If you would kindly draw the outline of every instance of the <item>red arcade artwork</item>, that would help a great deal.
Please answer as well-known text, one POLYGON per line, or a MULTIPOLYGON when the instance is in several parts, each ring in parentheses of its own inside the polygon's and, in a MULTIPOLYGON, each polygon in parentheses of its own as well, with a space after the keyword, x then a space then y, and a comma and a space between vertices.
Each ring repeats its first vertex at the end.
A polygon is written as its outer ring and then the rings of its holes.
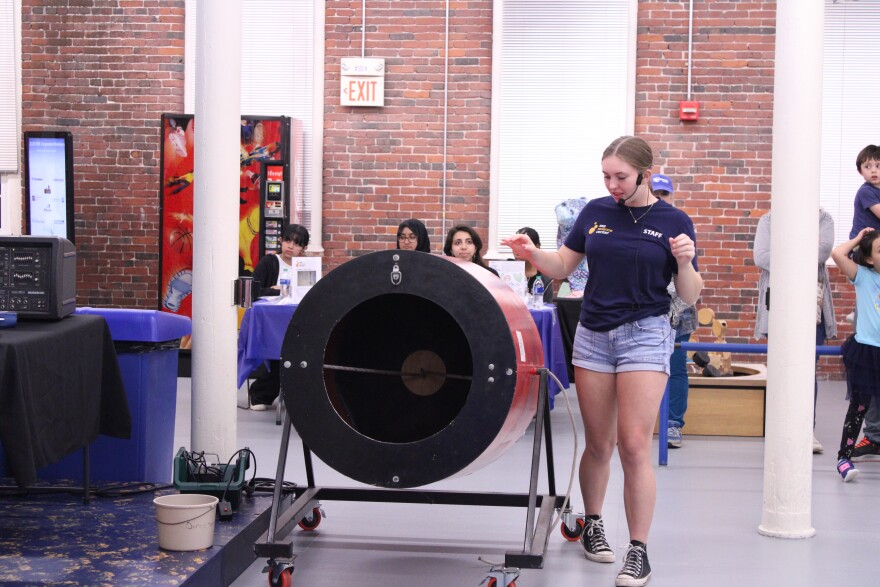
MULTIPOLYGON (((193 257, 194 138, 195 124, 193 115, 163 114, 162 119, 162 131, 160 211, 160 261, 161 271, 158 290, 158 306, 161 311, 192 317, 193 257)), ((238 266, 240 275, 250 275, 263 250, 261 191, 265 173, 265 163, 271 161, 286 162, 289 119, 285 117, 243 117, 241 121, 239 204, 239 253, 238 266)), ((188 335, 181 342, 181 348, 190 349, 193 343, 188 335)))

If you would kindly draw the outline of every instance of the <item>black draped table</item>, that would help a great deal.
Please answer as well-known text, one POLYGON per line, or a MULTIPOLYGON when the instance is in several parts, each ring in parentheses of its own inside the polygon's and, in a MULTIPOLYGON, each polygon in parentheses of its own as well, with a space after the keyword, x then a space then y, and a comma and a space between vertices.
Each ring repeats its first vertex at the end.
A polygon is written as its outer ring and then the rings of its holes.
POLYGON ((100 316, 75 314, 57 322, 19 321, 15 328, 0 330, 0 441, 5 452, 5 472, 12 475, 20 487, 31 485, 37 480, 37 470, 89 445, 99 434, 128 439, 131 434, 131 416, 111 334, 104 318, 100 316))

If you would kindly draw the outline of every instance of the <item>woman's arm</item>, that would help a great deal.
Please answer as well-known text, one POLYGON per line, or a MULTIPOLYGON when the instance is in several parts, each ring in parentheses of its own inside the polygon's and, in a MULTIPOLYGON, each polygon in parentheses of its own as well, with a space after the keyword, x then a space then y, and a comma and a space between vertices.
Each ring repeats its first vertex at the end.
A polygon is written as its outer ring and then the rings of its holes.
POLYGON ((679 298, 689 306, 694 305, 699 297, 703 286, 703 281, 701 276, 694 267, 692 262, 696 253, 695 244, 689 236, 683 233, 676 237, 669 239, 670 247, 678 265, 678 273, 672 278, 679 298))
POLYGON ((857 191, 855 199, 856 206, 872 213, 876 218, 880 219, 880 194, 875 187, 864 183, 857 191))
POLYGON ((754 264, 759 268, 766 271, 770 271, 770 217, 769 213, 760 218, 758 224, 754 240, 753 252, 754 264))
POLYGON ((848 279, 854 280, 859 266, 849 257, 850 252, 854 250, 863 236, 868 232, 872 231, 873 228, 868 227, 863 229, 852 239, 839 245, 832 250, 831 255, 832 259, 848 279))
POLYGON ((577 266, 585 255, 574 251, 563 245, 558 251, 548 251, 536 248, 527 235, 517 234, 501 240, 501 244, 509 246, 516 256, 529 261, 543 274, 556 279, 562 279, 568 276, 577 266))
POLYGON ((258 263, 254 270, 253 276, 254 280, 260 282, 259 293, 259 297, 278 295, 280 294, 280 289, 276 284, 279 270, 277 258, 274 254, 270 254, 263 257, 258 263))
POLYGON ((822 209, 820 216, 819 229, 819 237, 818 264, 825 264, 831 253, 834 241, 834 221, 832 216, 822 209))

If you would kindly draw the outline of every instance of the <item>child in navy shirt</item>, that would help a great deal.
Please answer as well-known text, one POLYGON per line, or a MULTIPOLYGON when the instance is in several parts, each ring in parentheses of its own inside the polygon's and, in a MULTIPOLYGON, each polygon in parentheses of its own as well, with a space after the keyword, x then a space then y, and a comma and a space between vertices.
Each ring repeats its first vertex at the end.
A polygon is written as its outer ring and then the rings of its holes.
POLYGON ((865 180, 855 196, 854 205, 853 223, 849 236, 852 240, 863 228, 870 227, 880 231, 880 147, 873 145, 868 145, 858 154, 856 164, 859 172, 865 180))

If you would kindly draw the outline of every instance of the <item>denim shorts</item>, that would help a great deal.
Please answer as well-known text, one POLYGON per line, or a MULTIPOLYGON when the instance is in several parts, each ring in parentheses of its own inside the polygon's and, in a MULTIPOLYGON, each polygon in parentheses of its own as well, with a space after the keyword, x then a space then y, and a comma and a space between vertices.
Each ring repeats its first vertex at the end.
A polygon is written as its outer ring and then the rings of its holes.
POLYGON ((636 371, 652 371, 663 372, 669 375, 669 360, 674 348, 674 335, 667 316, 645 318, 622 325, 608 332, 593 331, 578 323, 574 343, 572 363, 577 367, 603 373, 618 373, 636 371))

